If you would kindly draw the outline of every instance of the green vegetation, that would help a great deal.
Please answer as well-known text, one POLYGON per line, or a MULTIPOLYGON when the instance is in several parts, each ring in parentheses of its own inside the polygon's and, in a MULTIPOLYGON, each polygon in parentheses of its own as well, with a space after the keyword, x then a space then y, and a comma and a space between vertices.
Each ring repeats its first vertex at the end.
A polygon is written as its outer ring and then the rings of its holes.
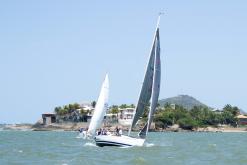
POLYGON ((80 105, 77 103, 73 103, 75 104, 71 104, 63 106, 64 107, 58 106, 60 107, 55 107, 54 111, 55 111, 56 114, 61 116, 72 113, 73 112, 78 109, 80 109, 80 105))
POLYGON ((170 126, 174 124, 178 124, 181 128, 190 130, 194 128, 201 127, 213 126, 216 127, 223 124, 227 125, 236 126, 238 119, 237 121, 236 115, 238 115, 240 111, 238 107, 233 107, 230 105, 226 105, 223 109, 222 111, 213 111, 206 107, 202 106, 195 106, 190 110, 188 110, 181 106, 175 106, 175 109, 170 106, 169 104, 165 104, 164 108, 157 110, 155 116, 154 121, 158 127, 165 128, 165 127, 170 126))
MULTIPOLYGON (((167 102, 158 104, 158 106, 154 116, 154 120, 156 127, 163 128, 174 125, 174 124, 178 124, 180 128, 190 130, 195 129, 199 127, 204 127, 211 126, 216 127, 220 125, 226 125, 237 126, 238 119, 235 117, 240 113, 240 109, 238 107, 227 104, 222 110, 213 111, 208 107, 203 104, 195 103, 196 101, 191 97, 183 95, 184 96, 179 96, 186 100, 185 102, 195 102, 192 104, 198 105, 191 108, 185 108, 184 106, 171 104, 167 102)), ((57 117, 57 122, 63 121, 82 122, 87 121, 87 115, 92 111, 87 111, 82 108, 78 103, 73 103, 75 104, 70 104, 62 106, 55 107, 54 111, 57 117)), ((108 113, 113 113, 116 120, 121 109, 126 108, 135 108, 134 104, 129 105, 125 104, 119 105, 121 106, 116 105, 112 105, 109 109, 108 113)), ((149 110, 149 104, 145 109, 142 119, 145 122, 147 118, 149 110)), ((90 105, 94 108, 97 102, 93 101, 90 105)))
POLYGON ((116 114, 120 113, 119 112, 119 107, 116 105, 112 105, 110 108, 110 109, 109 113, 116 114))
POLYGON ((54 111, 57 117, 57 122, 66 121, 76 122, 80 122, 87 121, 87 114, 88 112, 84 110, 83 109, 78 103, 73 103, 75 104, 70 104, 62 106, 55 107, 54 111))

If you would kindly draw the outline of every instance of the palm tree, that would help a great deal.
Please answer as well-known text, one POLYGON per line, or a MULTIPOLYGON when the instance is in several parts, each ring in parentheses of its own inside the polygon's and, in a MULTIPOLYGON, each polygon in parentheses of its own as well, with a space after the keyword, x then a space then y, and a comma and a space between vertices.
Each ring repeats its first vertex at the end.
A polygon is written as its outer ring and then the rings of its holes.
POLYGON ((111 113, 115 115, 116 113, 116 117, 118 120, 118 117, 119 109, 117 105, 113 105, 111 108, 111 113))
POLYGON ((59 113, 62 109, 60 106, 59 107, 55 107, 54 111, 56 114, 60 114, 59 113))

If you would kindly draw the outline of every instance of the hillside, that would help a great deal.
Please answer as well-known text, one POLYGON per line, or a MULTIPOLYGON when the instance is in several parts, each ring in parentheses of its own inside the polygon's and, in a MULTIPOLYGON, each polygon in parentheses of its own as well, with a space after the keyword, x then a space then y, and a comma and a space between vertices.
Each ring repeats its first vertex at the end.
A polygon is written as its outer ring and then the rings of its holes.
POLYGON ((170 104, 174 104, 182 106, 188 109, 192 109, 195 106, 204 106, 208 107, 208 106, 204 104, 192 97, 187 95, 177 95, 179 96, 163 99, 159 100, 159 104, 162 106, 163 106, 167 103, 170 104))

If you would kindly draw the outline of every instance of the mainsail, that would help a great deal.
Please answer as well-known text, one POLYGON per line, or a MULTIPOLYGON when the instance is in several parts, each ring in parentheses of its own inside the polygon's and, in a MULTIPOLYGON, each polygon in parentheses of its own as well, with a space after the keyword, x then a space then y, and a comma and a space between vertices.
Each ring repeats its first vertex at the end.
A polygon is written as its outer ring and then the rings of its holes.
MULTIPOLYGON (((146 70, 143 83, 138 101, 136 108, 135 115, 132 122, 130 130, 135 126, 137 122, 143 114, 146 106, 150 103, 149 102, 151 97, 150 111, 149 112, 148 121, 147 123, 142 130, 139 135, 144 138, 148 129, 149 128, 153 118, 153 115, 155 111, 157 105, 160 87, 160 79, 161 75, 160 70, 160 49, 159 30, 159 26, 157 25, 153 42, 147 67, 146 70)), ((158 20, 159 25, 159 21, 160 17, 158 20)))
POLYGON ((94 113, 89 126, 88 130, 88 134, 92 135, 93 136, 95 135, 96 129, 97 129, 101 126, 103 119, 108 107, 108 103, 109 89, 109 85, 108 74, 106 74, 105 79, 102 85, 100 94, 97 101, 95 108, 94 113))
POLYGON ((147 134, 148 130, 150 127, 152 120, 153 122, 154 113, 156 109, 158 101, 159 94, 160 88, 161 69, 160 60, 160 48, 159 33, 159 29, 157 29, 156 34, 155 47, 155 51, 154 70, 153 78, 152 89, 151 99, 150 108, 148 116, 148 121, 144 127, 139 134, 140 137, 145 138, 147 134))

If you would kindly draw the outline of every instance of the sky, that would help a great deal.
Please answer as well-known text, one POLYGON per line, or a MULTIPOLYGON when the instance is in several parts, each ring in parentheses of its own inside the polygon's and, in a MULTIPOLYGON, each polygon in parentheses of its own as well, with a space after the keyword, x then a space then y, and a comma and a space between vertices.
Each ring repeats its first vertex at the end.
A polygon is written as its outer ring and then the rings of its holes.
POLYGON ((235 1, 219 0, 198 1, 194 0, 180 1, 157 0, 153 1, 84 1, 74 0, 70 1, 62 0, 22 1, 12 0, 0 2, 0 106, 0 123, 34 123, 41 118, 41 113, 53 113, 54 107, 76 102, 90 102, 97 99, 105 74, 109 72, 110 89, 109 104, 129 104, 137 102, 149 54, 159 12, 163 11, 160 24, 161 60, 162 67, 160 99, 186 94, 194 97, 203 103, 215 108, 221 108, 227 104, 235 105, 247 112, 247 79, 246 75, 247 67, 247 2, 239 0, 235 1))

